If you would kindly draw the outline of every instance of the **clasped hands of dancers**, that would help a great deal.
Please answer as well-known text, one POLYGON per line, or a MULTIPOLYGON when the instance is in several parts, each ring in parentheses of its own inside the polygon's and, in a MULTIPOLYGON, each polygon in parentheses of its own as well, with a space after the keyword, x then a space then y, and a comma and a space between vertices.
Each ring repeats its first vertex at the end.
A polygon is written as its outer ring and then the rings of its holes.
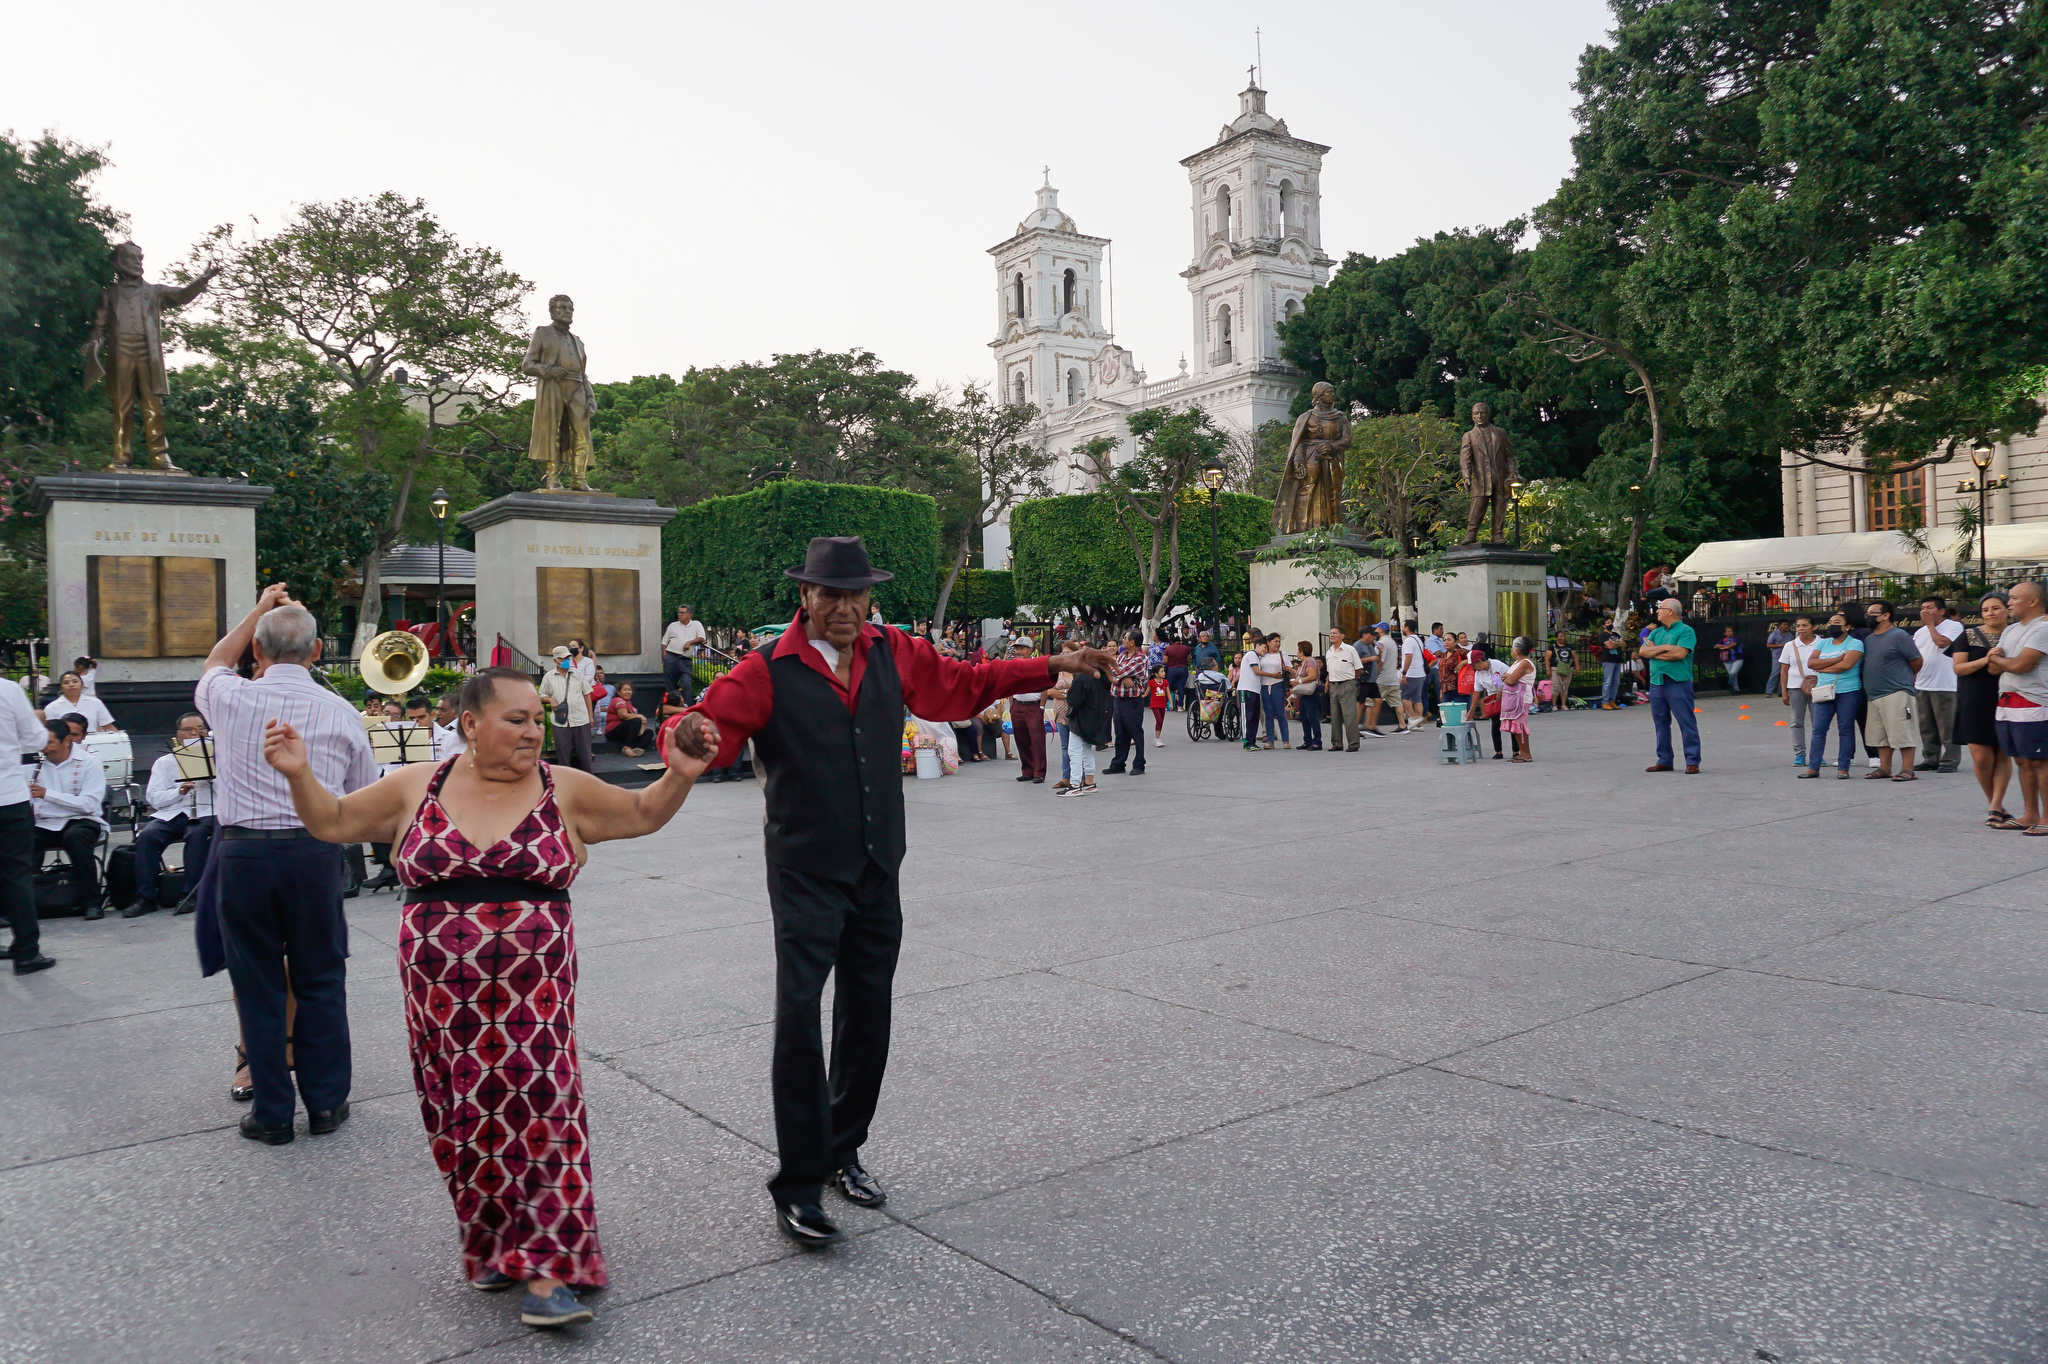
POLYGON ((656 832, 679 810, 701 772, 733 761, 750 738, 765 785, 766 874, 773 919, 777 985, 772 1072, 779 1169, 768 1184, 778 1230, 809 1250, 837 1244, 844 1235, 820 1204, 827 1183, 857 1206, 881 1207, 887 1195, 860 1163, 887 1061, 892 983, 903 927, 897 877, 905 845, 899 738, 905 709, 930 720, 967 719, 1012 692, 1044 689, 1057 671, 1109 672, 1102 650, 971 665, 941 657, 928 641, 868 622, 871 586, 893 576, 872 566, 858 537, 818 537, 796 569, 802 607, 776 644, 747 656, 659 735, 663 774, 636 794, 540 761, 543 705, 529 677, 507 669, 484 669, 462 688, 459 721, 468 750, 438 765, 406 767, 341 797, 321 782, 299 729, 280 719, 266 725, 262 755, 286 780, 305 832, 334 844, 390 840, 405 898, 398 950, 416 1089, 433 1156, 447 1183, 461 1228, 464 1277, 483 1291, 525 1284, 522 1321, 545 1328, 591 1319, 571 1290, 607 1282, 596 1226, 585 1115, 573 1028, 576 970, 568 890, 590 844, 656 832), (837 971, 829 1071, 819 1022, 823 984, 837 971))

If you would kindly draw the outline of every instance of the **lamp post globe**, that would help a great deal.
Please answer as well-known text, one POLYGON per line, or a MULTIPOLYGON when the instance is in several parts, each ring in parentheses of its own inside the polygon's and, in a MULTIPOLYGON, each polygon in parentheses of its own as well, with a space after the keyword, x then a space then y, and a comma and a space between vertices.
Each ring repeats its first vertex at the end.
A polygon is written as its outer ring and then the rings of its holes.
POLYGON ((437 658, 445 658, 449 652, 447 645, 447 621, 445 609, 445 524, 450 498, 444 487, 437 486, 429 498, 429 506, 435 522, 437 539, 437 573, 435 649, 437 658))

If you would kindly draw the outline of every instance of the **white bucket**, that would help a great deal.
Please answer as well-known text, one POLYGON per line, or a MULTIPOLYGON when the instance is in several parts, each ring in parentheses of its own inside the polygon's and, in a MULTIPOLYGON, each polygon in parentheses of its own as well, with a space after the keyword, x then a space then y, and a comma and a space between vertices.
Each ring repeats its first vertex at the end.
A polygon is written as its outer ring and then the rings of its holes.
POLYGON ((935 748, 925 747, 916 750, 915 763, 917 780, 938 779, 942 774, 941 757, 935 748))

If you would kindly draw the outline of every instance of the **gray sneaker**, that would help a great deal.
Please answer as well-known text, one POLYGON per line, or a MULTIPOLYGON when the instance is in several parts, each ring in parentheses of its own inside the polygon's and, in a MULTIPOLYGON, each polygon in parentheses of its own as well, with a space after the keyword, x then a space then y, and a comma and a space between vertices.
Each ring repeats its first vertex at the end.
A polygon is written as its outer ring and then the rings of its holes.
POLYGON ((567 1285, 558 1285, 549 1295, 541 1296, 529 1290, 524 1295, 521 1312, 521 1323, 535 1328, 552 1329, 588 1322, 594 1319, 594 1312, 579 1302, 567 1285))

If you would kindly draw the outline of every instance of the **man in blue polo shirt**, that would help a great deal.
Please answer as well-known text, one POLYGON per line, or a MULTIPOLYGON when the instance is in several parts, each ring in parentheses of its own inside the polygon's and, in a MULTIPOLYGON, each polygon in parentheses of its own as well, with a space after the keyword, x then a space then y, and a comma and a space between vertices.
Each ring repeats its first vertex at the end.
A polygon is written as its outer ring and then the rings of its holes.
POLYGON ((1669 724, 1675 717, 1681 733, 1687 774, 1699 772, 1700 742, 1694 707, 1693 655, 1697 644, 1695 632, 1681 620, 1679 599, 1668 596, 1659 600, 1656 607, 1657 625, 1650 630, 1637 655, 1648 662, 1650 704, 1656 736, 1657 761, 1645 770, 1652 773, 1673 771, 1673 754, 1669 724))

